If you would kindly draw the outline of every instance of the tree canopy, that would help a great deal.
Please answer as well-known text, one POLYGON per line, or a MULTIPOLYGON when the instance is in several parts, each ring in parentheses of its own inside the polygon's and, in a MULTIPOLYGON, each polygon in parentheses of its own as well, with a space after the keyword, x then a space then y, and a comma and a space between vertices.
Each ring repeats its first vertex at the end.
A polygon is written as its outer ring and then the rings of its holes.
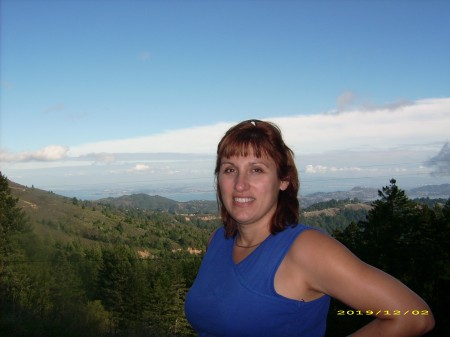
POLYGON ((443 316, 450 299, 450 253, 448 247, 450 247, 450 198, 443 207, 438 205, 433 208, 415 202, 409 199, 403 190, 398 187, 394 178, 389 185, 382 188, 378 193, 379 199, 373 202, 373 207, 369 212, 366 220, 351 224, 344 229, 335 230, 333 235, 364 261, 396 277, 421 296, 430 306, 435 315, 437 322, 435 330, 428 335, 443 336, 450 332, 447 318, 443 316))

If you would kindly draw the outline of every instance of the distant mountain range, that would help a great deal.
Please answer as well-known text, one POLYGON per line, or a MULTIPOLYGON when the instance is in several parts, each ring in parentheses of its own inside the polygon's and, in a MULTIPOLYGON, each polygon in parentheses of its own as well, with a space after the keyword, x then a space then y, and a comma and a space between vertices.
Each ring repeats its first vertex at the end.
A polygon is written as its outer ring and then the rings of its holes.
POLYGON ((407 195, 411 198, 427 198, 427 197, 431 199, 440 198, 446 199, 450 198, 450 184, 443 184, 439 185, 432 185, 414 188, 410 190, 406 191, 407 195))
MULTIPOLYGON (((150 195, 143 193, 126 195, 118 197, 112 197, 95 200, 96 204, 109 204, 119 208, 131 208, 156 211, 166 211, 177 214, 218 214, 218 208, 217 202, 213 200, 196 200, 181 202, 157 195, 150 195)), ((357 200, 363 202, 369 202, 378 199, 378 189, 374 188, 359 187, 355 187, 348 191, 320 192, 300 196, 301 209, 306 208, 314 204, 334 200, 357 200)), ((450 198, 450 184, 443 184, 439 185, 429 185, 415 188, 405 191, 409 198, 413 199, 417 198, 446 199, 450 198)), ((17 188, 26 188, 11 181, 10 186, 17 188)))
MULTIPOLYGON (((105 204, 111 204, 115 206, 124 208, 129 207, 151 210, 164 210, 175 213, 189 213, 216 214, 218 209, 216 201, 206 200, 198 200, 183 202, 178 202, 158 195, 152 196, 143 193, 139 194, 126 195, 119 197, 113 197, 97 200, 98 203, 105 204)), ((358 200, 362 202, 369 202, 378 199, 378 189, 373 188, 355 187, 348 191, 324 192, 319 192, 299 197, 302 208, 305 208, 317 203, 333 200, 358 200)), ((447 199, 450 197, 450 184, 444 184, 440 185, 431 185, 416 188, 406 191, 407 195, 412 199, 416 198, 447 199)))
POLYGON ((158 195, 152 196, 142 193, 137 194, 126 195, 118 197, 112 197, 96 200, 96 203, 101 204, 109 204, 119 208, 137 208, 145 210, 162 211, 167 211, 171 213, 184 214, 217 214, 218 207, 216 201, 206 200, 196 200, 185 202, 180 202, 167 198, 158 195))
MULTIPOLYGON (((347 199, 354 200, 356 199, 360 201, 367 202, 378 199, 378 189, 373 188, 355 187, 348 191, 324 192, 319 192, 302 196, 300 199, 302 207, 306 208, 316 203, 332 200, 343 200, 347 199)), ((415 188, 405 191, 409 198, 413 199, 417 198, 444 199, 450 198, 450 184, 443 184, 439 185, 429 185, 415 188)))

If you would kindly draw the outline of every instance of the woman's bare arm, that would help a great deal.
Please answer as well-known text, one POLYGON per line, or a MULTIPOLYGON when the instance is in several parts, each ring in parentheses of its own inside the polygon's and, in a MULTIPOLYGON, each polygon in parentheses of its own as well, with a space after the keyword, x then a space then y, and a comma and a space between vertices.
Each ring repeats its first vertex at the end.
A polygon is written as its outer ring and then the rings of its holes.
POLYGON ((308 230, 301 234, 294 244, 292 252, 298 267, 303 268, 306 280, 312 290, 328 294, 355 309, 365 313, 371 313, 376 318, 370 323, 351 335, 352 337, 363 336, 367 337, 374 336, 392 336, 403 337, 421 336, 434 327, 434 318, 429 307, 420 297, 398 280, 382 271, 363 262, 336 240, 320 232, 313 230, 308 230))

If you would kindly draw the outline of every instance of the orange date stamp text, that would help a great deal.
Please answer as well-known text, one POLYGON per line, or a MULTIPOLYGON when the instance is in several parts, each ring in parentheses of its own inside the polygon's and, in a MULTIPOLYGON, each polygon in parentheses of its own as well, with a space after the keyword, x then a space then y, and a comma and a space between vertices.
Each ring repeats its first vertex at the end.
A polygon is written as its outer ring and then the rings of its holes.
POLYGON ((415 309, 413 310, 337 310, 337 316, 404 316, 408 315, 419 316, 429 315, 429 310, 423 310, 415 309))

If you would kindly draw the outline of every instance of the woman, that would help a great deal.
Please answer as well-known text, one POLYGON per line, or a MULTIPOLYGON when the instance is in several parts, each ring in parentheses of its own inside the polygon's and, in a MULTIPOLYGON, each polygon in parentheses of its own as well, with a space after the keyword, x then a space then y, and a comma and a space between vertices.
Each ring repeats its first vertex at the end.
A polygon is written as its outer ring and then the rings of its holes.
POLYGON ((351 336, 420 336, 434 327, 434 320, 428 305, 418 296, 399 281, 383 272, 362 262, 339 242, 319 231, 299 224, 299 205, 297 197, 299 186, 298 175, 292 152, 285 144, 278 128, 272 123, 255 120, 249 120, 232 127, 218 144, 215 173, 217 185, 217 194, 224 226, 211 235, 208 248, 196 279, 186 298, 186 316, 200 336, 254 336, 287 337, 302 336, 311 337, 324 335, 331 296, 360 311, 373 310, 375 317, 373 321, 356 332, 351 336), (391 316, 375 315, 379 311, 428 310, 429 315, 419 316, 407 315, 391 316))

